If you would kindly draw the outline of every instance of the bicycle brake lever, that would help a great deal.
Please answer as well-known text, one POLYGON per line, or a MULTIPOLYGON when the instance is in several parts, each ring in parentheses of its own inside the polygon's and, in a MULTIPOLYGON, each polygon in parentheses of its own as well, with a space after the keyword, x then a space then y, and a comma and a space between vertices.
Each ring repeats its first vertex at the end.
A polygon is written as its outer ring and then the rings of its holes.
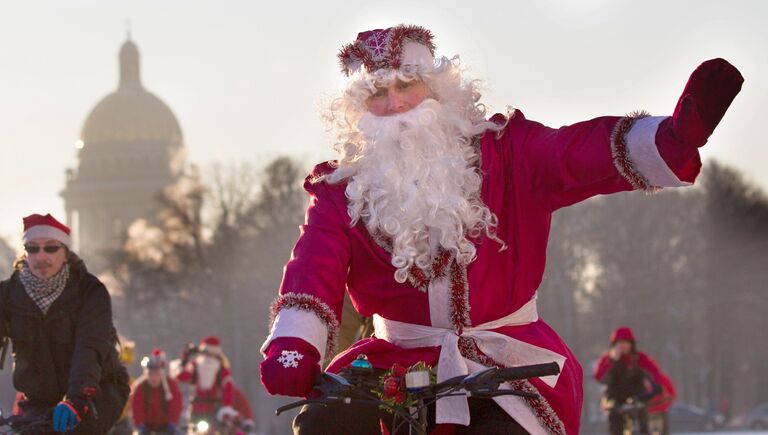
POLYGON ((472 393, 468 396, 479 398, 490 398, 500 396, 505 396, 512 395, 537 400, 541 397, 537 394, 523 391, 515 390, 496 390, 498 391, 486 392, 480 392, 472 393))
POLYGON ((320 375, 320 381, 324 380, 333 383, 345 386, 351 386, 347 379, 337 374, 332 373, 328 372, 325 372, 320 375))
POLYGON ((87 402, 87 406, 89 407, 92 417, 94 420, 98 420, 99 418, 98 412, 92 399, 91 396, 86 396, 88 397, 87 402))
POLYGON ((461 385, 466 391, 471 391, 473 395, 481 394, 485 394, 497 391, 503 380, 499 379, 497 375, 499 370, 495 367, 493 367, 471 374, 465 378, 461 385))
POLYGON ((315 389, 321 393, 321 397, 327 397, 332 398, 347 395, 354 390, 354 386, 349 383, 345 378, 336 374, 324 372, 319 376, 315 389))
POLYGON ((301 406, 308 404, 315 403, 323 403, 323 401, 315 399, 307 399, 287 404, 276 409, 275 413, 278 417, 282 412, 301 406))
POLYGON ((499 369, 495 367, 491 367, 471 374, 465 377, 463 384, 468 385, 479 383, 485 383, 495 375, 498 370, 499 369))

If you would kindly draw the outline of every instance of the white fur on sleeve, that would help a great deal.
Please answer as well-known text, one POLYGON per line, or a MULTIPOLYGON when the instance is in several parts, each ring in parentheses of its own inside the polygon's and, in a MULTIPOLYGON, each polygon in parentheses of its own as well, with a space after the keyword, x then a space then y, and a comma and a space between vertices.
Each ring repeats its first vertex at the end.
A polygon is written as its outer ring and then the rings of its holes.
POLYGON ((269 335, 262 346, 260 351, 264 354, 271 341, 276 338, 281 337, 291 337, 303 339, 314 346, 320 354, 320 361, 324 361, 328 335, 328 330, 326 324, 314 313, 309 311, 291 308, 285 308, 280 311, 276 317, 269 335))
POLYGON ((680 180, 668 166, 659 153, 655 140, 659 124, 668 117, 645 117, 637 119, 627 134, 626 140, 630 158, 635 167, 649 182, 652 186, 663 187, 673 187, 686 186, 692 184, 680 180))

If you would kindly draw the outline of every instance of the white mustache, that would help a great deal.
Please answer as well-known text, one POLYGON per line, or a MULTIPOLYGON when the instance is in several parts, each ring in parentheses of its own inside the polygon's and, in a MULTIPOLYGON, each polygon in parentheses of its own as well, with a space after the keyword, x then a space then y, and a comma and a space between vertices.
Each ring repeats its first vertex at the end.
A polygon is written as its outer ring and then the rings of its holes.
POLYGON ((473 149, 462 141, 460 130, 449 109, 432 99, 425 99, 420 105, 403 114, 381 117, 367 113, 361 117, 357 125, 363 139, 358 159, 339 171, 339 175, 350 176, 345 192, 348 199, 348 213, 355 223, 360 218, 371 233, 381 232, 393 240, 391 264, 397 268, 395 279, 399 282, 406 281, 408 268, 413 264, 426 268, 438 246, 455 253, 463 265, 471 262, 475 255, 474 245, 466 239, 465 232, 491 228, 490 212, 479 199, 481 179, 470 162, 475 156, 473 149))

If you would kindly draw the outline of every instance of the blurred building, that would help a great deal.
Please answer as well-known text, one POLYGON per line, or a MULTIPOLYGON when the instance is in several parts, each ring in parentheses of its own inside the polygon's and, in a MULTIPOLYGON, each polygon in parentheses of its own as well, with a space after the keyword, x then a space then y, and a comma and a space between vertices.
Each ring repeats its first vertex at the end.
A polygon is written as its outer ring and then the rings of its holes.
POLYGON ((79 164, 77 170, 67 169, 66 185, 61 194, 65 202, 66 218, 73 230, 75 250, 91 262, 104 253, 121 247, 128 227, 135 219, 155 217, 160 205, 158 195, 182 172, 184 155, 183 137, 178 121, 168 106, 159 98, 145 89, 140 78, 140 55, 137 47, 128 35, 119 52, 119 82, 116 90, 100 100, 87 117, 77 143, 79 164))

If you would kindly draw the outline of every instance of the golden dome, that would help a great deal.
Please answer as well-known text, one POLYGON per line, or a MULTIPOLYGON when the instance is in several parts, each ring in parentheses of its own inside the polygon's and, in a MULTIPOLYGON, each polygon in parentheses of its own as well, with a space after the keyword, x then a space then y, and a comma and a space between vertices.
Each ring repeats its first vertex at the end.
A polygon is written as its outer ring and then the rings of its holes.
POLYGON ((80 138, 83 142, 85 152, 92 145, 105 145, 111 143, 140 142, 156 142, 179 147, 182 143, 182 133, 176 118, 168 106, 157 97, 143 88, 139 74, 139 53, 135 44, 129 40, 122 45, 120 52, 120 82, 117 90, 103 98, 94 108, 88 116, 83 126, 80 138))
POLYGON ((82 129, 81 138, 86 149, 91 145, 116 142, 153 141, 176 145, 180 145, 182 141, 182 135, 178 122, 168 106, 154 95, 142 89, 121 89, 104 97, 89 114, 82 129))

